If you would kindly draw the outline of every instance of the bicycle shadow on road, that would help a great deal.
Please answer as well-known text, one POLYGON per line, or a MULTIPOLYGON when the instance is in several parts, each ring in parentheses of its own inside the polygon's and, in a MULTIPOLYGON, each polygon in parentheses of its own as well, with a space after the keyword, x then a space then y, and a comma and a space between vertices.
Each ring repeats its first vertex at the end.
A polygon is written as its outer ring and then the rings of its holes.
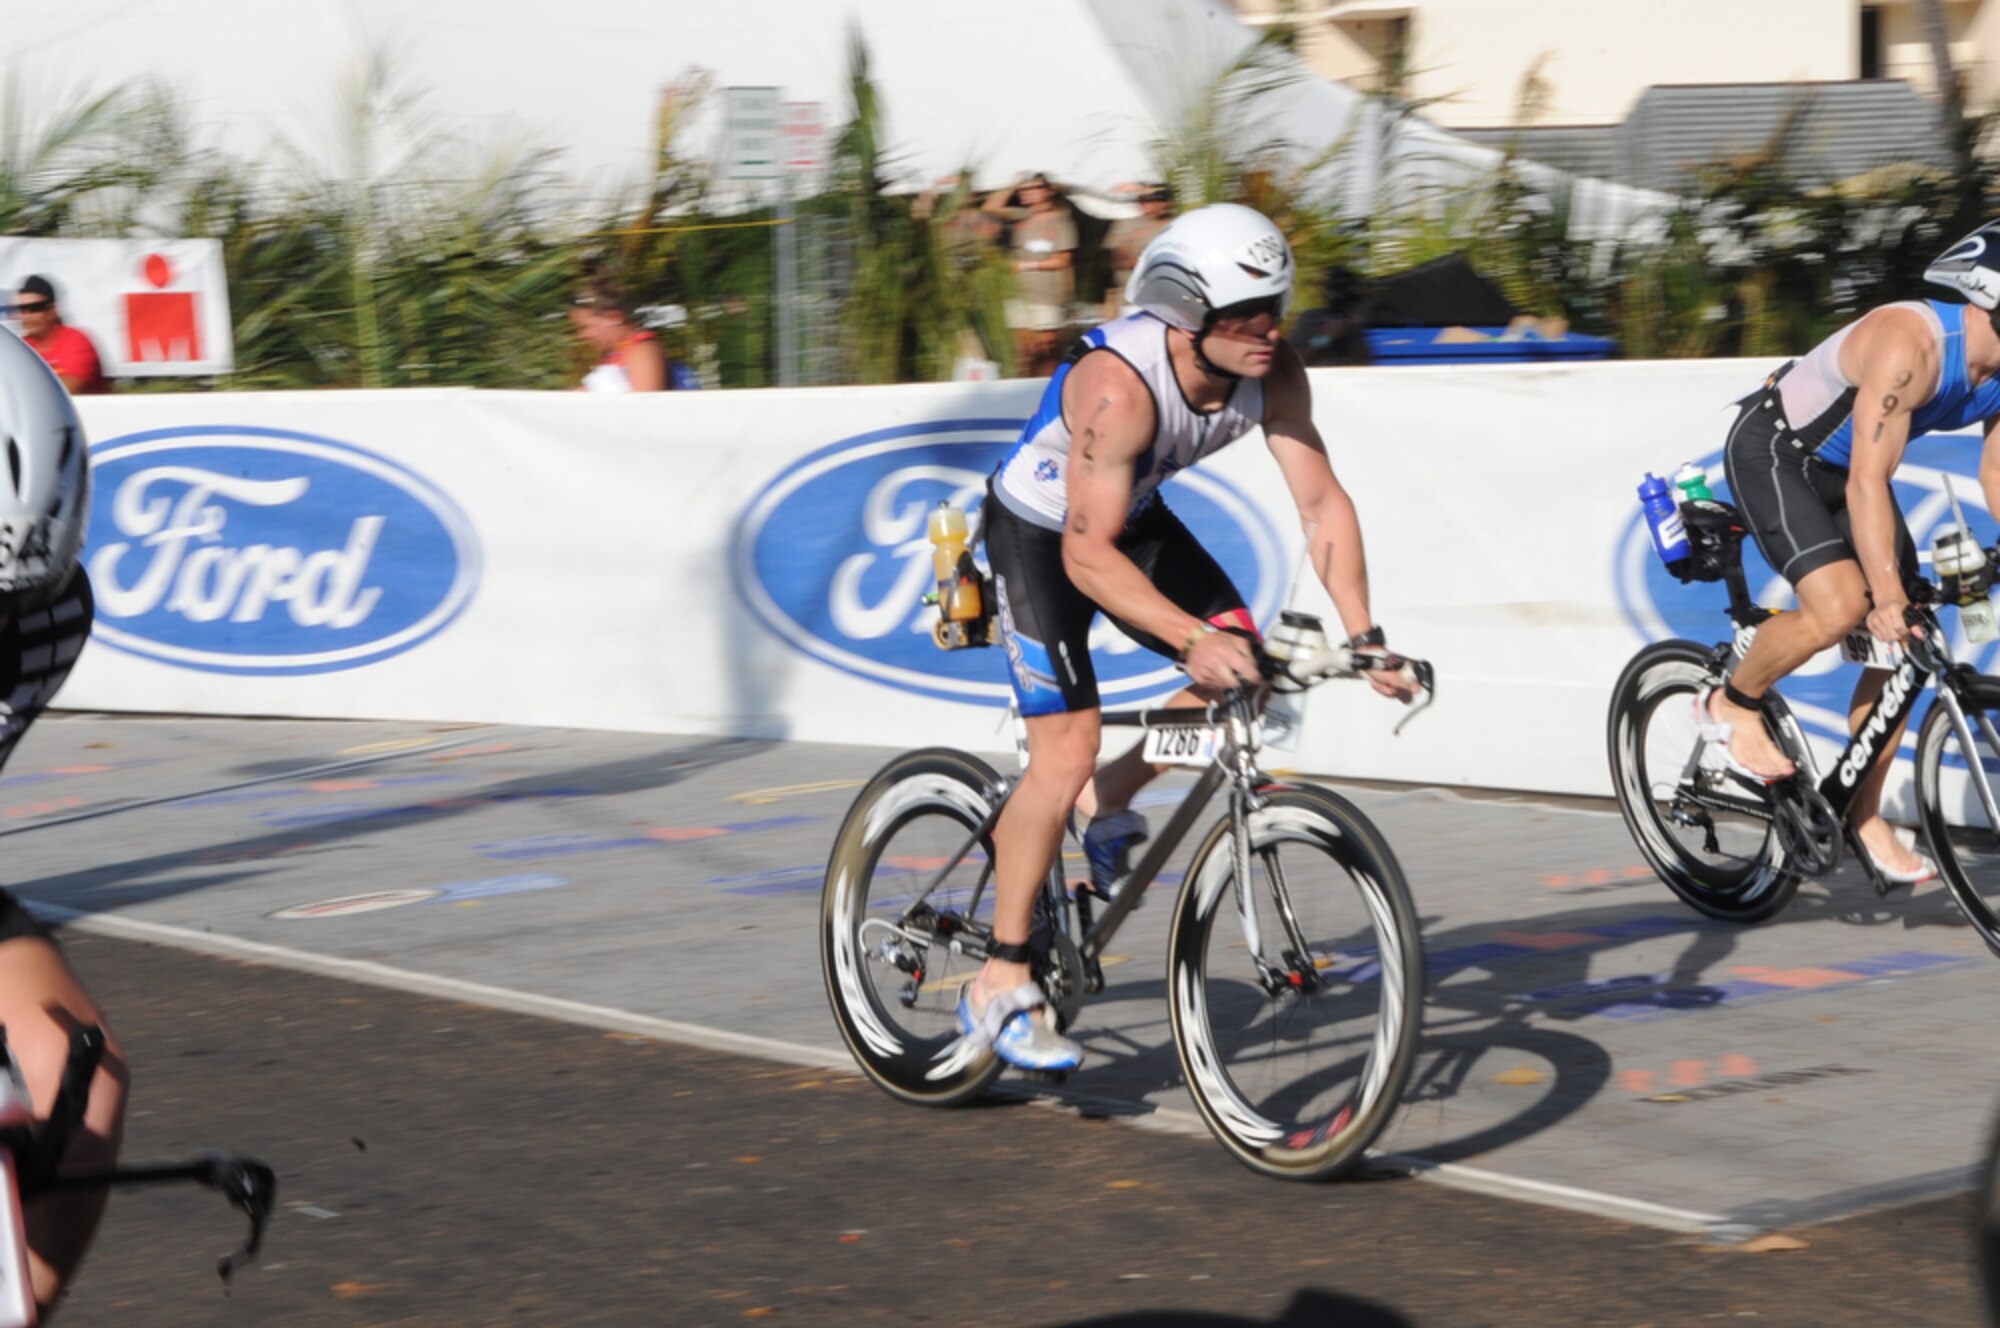
MULTIPOLYGON (((505 778, 447 795, 430 794, 313 817, 310 805, 301 806, 302 821, 233 839, 93 865, 70 872, 9 882, 10 888, 30 898, 91 911, 100 898, 117 906, 206 890, 261 876, 274 864, 296 856, 356 848, 369 838, 429 829, 482 809, 649 792, 701 777, 719 767, 767 751, 776 743, 716 737, 682 745, 664 741, 656 751, 589 764, 557 766, 505 778), (196 874, 163 880, 183 871, 196 874)), ((103 841, 109 857, 124 845, 118 839, 103 841)), ((199 804, 203 795, 194 792, 181 807, 199 804)), ((134 837, 134 846, 150 843, 148 838, 134 837)))
POLYGON ((1061 1328, 1333 1328, 1409 1328, 1411 1320, 1374 1302, 1320 1289, 1301 1289, 1276 1319, 1266 1319, 1197 1311, 1171 1310, 1142 1310, 1089 1319, 1066 1321, 1061 1328))

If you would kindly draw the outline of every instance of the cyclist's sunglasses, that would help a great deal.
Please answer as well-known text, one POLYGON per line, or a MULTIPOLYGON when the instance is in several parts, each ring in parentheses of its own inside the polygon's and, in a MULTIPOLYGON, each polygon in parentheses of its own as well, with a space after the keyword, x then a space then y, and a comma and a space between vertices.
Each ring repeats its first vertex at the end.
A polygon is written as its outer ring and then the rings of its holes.
POLYGON ((47 311, 53 307, 53 302, 46 299, 17 303, 12 307, 16 313, 39 313, 47 311))
POLYGON ((1243 301, 1215 310, 1213 316, 1214 321, 1228 320, 1247 322, 1268 313, 1274 322, 1281 319, 1284 307, 1282 299, 1276 296, 1267 296, 1243 301))

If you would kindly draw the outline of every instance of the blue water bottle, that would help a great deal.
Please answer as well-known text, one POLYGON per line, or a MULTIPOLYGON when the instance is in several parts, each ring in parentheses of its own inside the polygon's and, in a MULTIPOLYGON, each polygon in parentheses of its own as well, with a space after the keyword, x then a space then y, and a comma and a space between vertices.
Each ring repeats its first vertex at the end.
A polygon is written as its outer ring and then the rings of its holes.
POLYGON ((1648 472, 1637 490, 1654 545, 1664 563, 1673 564, 1689 557, 1691 549, 1677 504, 1667 482, 1648 472))

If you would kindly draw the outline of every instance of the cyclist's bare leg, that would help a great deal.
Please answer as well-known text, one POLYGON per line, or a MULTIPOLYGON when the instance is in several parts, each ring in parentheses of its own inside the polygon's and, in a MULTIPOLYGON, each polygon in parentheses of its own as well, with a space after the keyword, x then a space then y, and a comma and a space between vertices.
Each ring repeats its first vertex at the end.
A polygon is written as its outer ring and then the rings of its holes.
MULTIPOLYGON (((1126 809, 1141 790, 1169 767, 1145 761, 1142 757, 1143 740, 1098 769, 1077 800, 1076 809, 1092 819, 1109 816, 1126 809)), ((1165 702, 1165 707, 1199 707, 1213 700, 1216 694, 1203 688, 1185 688, 1165 702)))
MULTIPOLYGON (((1731 674, 1731 682, 1739 692, 1760 699, 1777 683, 1822 650, 1840 642, 1866 615, 1869 602, 1860 566, 1852 560, 1841 560, 1813 570, 1797 583, 1798 610, 1775 615, 1760 626, 1750 648, 1731 674)), ((1794 765, 1768 733, 1757 712, 1732 704, 1719 689, 1709 701, 1712 718, 1731 724, 1730 754, 1739 764, 1760 775, 1776 779, 1793 773, 1794 765)))
MULTIPOLYGON (((1059 850, 1067 818, 1094 772, 1100 736, 1099 711, 1093 710, 1025 717, 1029 763, 993 830, 995 886, 993 933, 998 942, 1018 944, 1027 942, 1032 928, 1034 901, 1059 850)), ((1029 965, 988 958, 978 978, 983 998, 1006 992, 1031 980, 1029 965)))
MULTIPOLYGON (((39 1117, 44 1120, 57 1095, 74 1031, 104 1023, 102 1015, 55 944, 36 938, 17 938, 0 942, 0 1020, 39 1117)), ((34 1291, 43 1316, 48 1315, 80 1263, 101 1218, 107 1197, 103 1190, 42 1197, 25 1207, 24 1217, 34 1291)), ((91 1088, 82 1127, 71 1139, 63 1160, 64 1169, 113 1165, 119 1153, 129 1077, 118 1043, 107 1031, 107 1048, 91 1088)))
MULTIPOLYGON (((1907 716, 1881 747, 1883 755, 1857 785, 1847 815, 1872 857, 1881 865, 1900 872, 1915 871, 1920 865, 1918 854, 1896 838, 1894 828, 1880 814, 1881 795, 1896 751, 1909 721, 1907 716)), ((1863 670, 1850 706, 1849 733, 1858 731, 1890 675, 1886 670, 1863 670)))

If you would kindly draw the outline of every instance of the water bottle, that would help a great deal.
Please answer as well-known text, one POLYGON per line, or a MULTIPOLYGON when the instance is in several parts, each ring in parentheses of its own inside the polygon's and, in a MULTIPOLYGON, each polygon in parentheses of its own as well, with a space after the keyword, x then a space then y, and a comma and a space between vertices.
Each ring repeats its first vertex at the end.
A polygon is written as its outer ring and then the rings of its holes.
POLYGON ((1677 504, 1666 482, 1648 472, 1638 489, 1645 517, 1656 550, 1664 563, 1674 564, 1686 559, 1692 551, 1677 504))
POLYGON ((971 627, 982 617, 980 579, 969 549, 967 519, 962 507, 942 501, 930 514, 927 536, 934 547, 933 565, 940 621, 934 634, 938 644, 948 649, 974 644, 971 627))
POLYGON ((1326 648, 1327 641, 1321 620, 1315 615, 1285 609, 1281 614, 1280 622, 1270 633, 1265 643, 1266 652, 1273 658, 1283 662, 1291 662, 1309 659, 1326 648))
POLYGON ((1673 484, 1681 502, 1700 501, 1714 501, 1714 495, 1709 485, 1707 471, 1691 462, 1683 465, 1674 478, 1673 484))
POLYGON ((1984 594, 1974 593, 1969 585, 1986 566, 1985 550, 1961 527, 1953 525, 1938 530, 1933 543, 1933 566, 1940 576, 1959 578, 1960 623, 1970 642, 1983 643, 2000 640, 2000 620, 1990 599, 1984 594))

